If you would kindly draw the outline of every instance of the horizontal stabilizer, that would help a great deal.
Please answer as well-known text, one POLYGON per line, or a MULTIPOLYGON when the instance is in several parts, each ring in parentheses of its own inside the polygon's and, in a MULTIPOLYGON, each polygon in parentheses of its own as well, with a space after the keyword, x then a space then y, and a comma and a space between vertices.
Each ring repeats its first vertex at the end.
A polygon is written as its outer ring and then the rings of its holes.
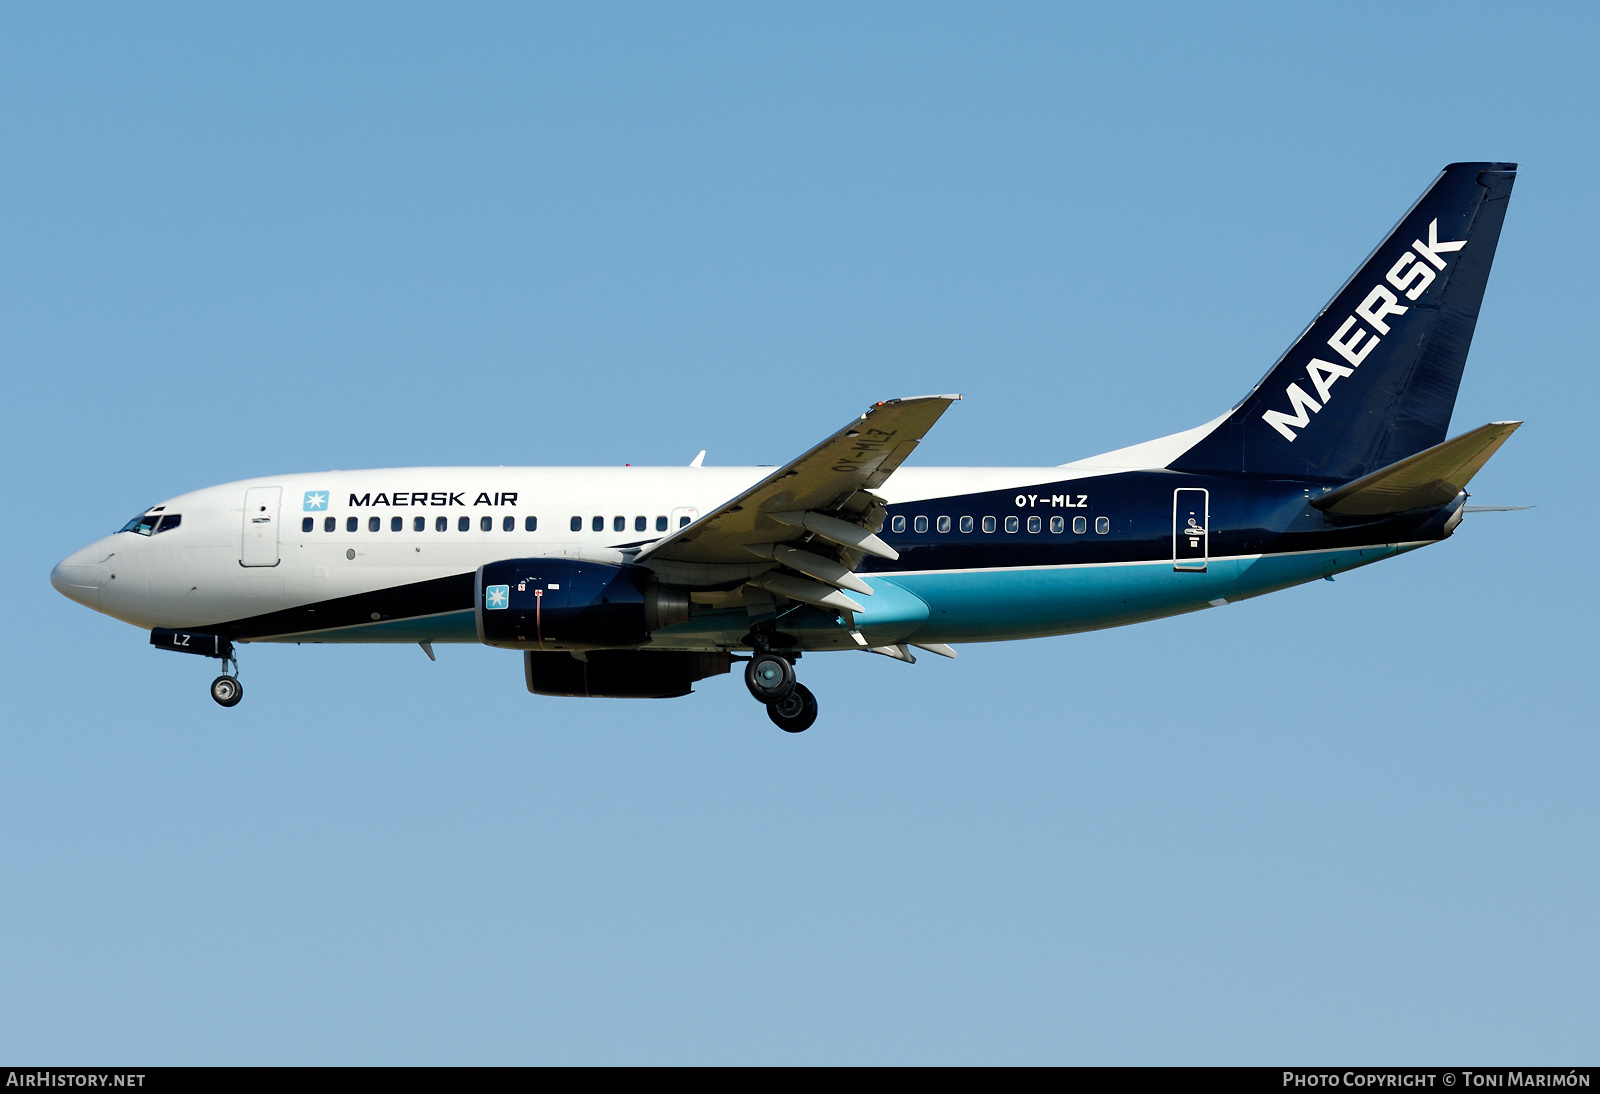
POLYGON ((1454 499, 1521 423, 1496 421, 1434 446, 1357 479, 1311 501, 1312 506, 1339 515, 1373 516, 1443 505, 1454 499))

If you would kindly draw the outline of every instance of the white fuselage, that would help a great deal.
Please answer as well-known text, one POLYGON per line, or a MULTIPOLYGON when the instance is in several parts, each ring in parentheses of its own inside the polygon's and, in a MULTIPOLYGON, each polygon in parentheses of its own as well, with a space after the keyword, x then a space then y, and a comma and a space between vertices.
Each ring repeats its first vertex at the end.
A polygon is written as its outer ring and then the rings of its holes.
MULTIPOLYGON (((141 628, 197 627, 471 571, 486 563, 514 557, 550 556, 621 562, 620 545, 637 545, 708 512, 770 473, 768 467, 490 467, 442 468, 434 467, 269 476, 210 487, 170 498, 158 508, 183 518, 178 527, 150 535, 123 533, 108 536, 63 560, 51 577, 59 590, 85 605, 141 628), (277 488, 277 512, 246 512, 248 493, 277 488), (265 529, 276 533, 276 546, 253 558, 250 540, 265 529), (321 506, 307 499, 325 494, 321 506)), ((901 468, 878 491, 889 503, 1063 479, 1061 468, 901 468)))

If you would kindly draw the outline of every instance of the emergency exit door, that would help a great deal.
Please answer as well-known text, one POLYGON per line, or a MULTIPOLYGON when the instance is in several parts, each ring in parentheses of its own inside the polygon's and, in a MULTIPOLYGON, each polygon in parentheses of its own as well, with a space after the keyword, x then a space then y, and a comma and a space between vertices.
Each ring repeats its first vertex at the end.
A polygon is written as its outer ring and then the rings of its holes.
POLYGON ((1206 489, 1185 488, 1174 490, 1173 517, 1173 564, 1176 571, 1202 572, 1206 570, 1209 552, 1208 543, 1209 495, 1206 489))
POLYGON ((281 487, 274 486, 248 489, 243 506, 240 564, 245 567, 273 567, 279 563, 278 527, 281 487))

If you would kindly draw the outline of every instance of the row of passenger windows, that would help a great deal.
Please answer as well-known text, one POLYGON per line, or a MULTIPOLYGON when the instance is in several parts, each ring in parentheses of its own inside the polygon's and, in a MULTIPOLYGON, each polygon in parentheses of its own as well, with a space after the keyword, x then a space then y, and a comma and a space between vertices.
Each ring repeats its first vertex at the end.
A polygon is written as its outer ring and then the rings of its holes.
MULTIPOLYGON (((418 515, 411 518, 411 531, 424 532, 428 525, 428 517, 418 515)), ((450 527, 450 517, 441 515, 434 518, 433 525, 435 532, 446 532, 450 527)), ((365 520, 368 532, 379 532, 383 525, 382 517, 370 516, 365 520)), ((494 531, 494 517, 485 515, 478 519, 479 530, 485 532, 494 531)), ((403 531, 405 527, 405 518, 393 515, 389 520, 389 529, 393 532, 403 531)), ((501 531, 510 532, 516 530, 516 517, 507 514, 501 521, 501 531)), ((338 517, 328 516, 322 520, 323 532, 335 532, 338 526, 338 517)), ((461 532, 471 531, 472 518, 463 514, 456 521, 457 530, 461 532)), ((345 519, 345 531, 354 532, 359 530, 361 522, 357 516, 350 516, 345 519)), ((524 518, 523 527, 526 532, 537 531, 537 517, 531 515, 524 518)), ((308 516, 302 519, 302 532, 314 532, 316 519, 308 516)))
MULTIPOLYGON (((616 532, 625 532, 628 528, 628 517, 621 515, 611 517, 611 531, 616 532)), ((602 532, 606 530, 607 520, 603 515, 595 515, 590 520, 591 531, 602 532)), ((648 530, 650 522, 646 516, 641 515, 633 517, 633 531, 644 532, 648 530)), ((654 527, 657 532, 666 532, 670 526, 668 516, 659 515, 654 518, 654 527)), ((584 519, 576 515, 570 518, 570 530, 576 532, 583 531, 584 519)), ((678 527, 684 527, 691 523, 690 516, 680 516, 678 527)))
MULTIPOLYGON (((922 515, 912 517, 911 526, 915 533, 926 533, 929 529, 929 517, 922 515)), ((1062 535, 1066 529, 1065 517, 1057 515, 1049 518, 1049 532, 1062 535)), ((1088 520, 1084 515, 1072 517, 1072 533, 1082 535, 1088 532, 1088 520)), ((1104 535, 1110 533, 1110 519, 1105 515, 1094 519, 1094 533, 1104 535)), ((935 527, 938 533, 949 533, 952 529, 952 517, 939 515, 935 520, 935 527)), ((1038 533, 1043 531, 1043 520, 1039 515, 1026 517, 1027 532, 1038 533)), ((1009 516, 1004 519, 1004 529, 1008 534, 1021 531, 1021 519, 1017 516, 1009 516)), ((986 516, 981 518, 981 528, 984 533, 997 532, 997 517, 986 516)), ((891 520, 891 532, 904 533, 907 527, 907 517, 898 515, 891 520)), ((974 529, 974 517, 961 516, 958 527, 961 533, 971 533, 974 529)))
MULTIPOLYGON (((150 535, 157 517, 137 518, 124 531, 140 531, 146 535, 150 535), (149 528, 139 524, 141 520, 149 521, 149 528)), ((411 518, 411 531, 424 532, 427 528, 429 518, 419 515, 411 518)), ((434 531, 445 532, 450 528, 450 518, 440 514, 433 519, 434 531)), ((485 515, 478 518, 478 529, 483 532, 494 531, 495 518, 485 515)), ((365 518, 368 532, 379 532, 383 525, 383 519, 376 515, 365 518)), ((469 532, 472 527, 472 518, 463 514, 455 520, 458 532, 469 532)), ((627 530, 628 518, 619 515, 611 519, 612 530, 619 533, 627 530)), ((389 518, 389 531, 400 532, 405 529, 405 517, 393 516, 389 518)), ((501 519, 501 531, 515 532, 517 524, 515 516, 507 515, 501 519)), ((538 530, 538 517, 529 514, 523 520, 523 531, 534 532, 538 530)), ((633 518, 633 530, 639 532, 648 531, 649 519, 643 515, 633 518)), ((322 519, 323 532, 336 532, 339 518, 328 516, 322 519)), ((345 532, 358 532, 362 518, 350 516, 345 519, 345 532)), ((607 521, 605 517, 596 515, 591 520, 592 531, 605 532, 607 521)), ((302 533, 312 533, 316 526, 316 518, 307 515, 302 521, 302 533)), ((654 525, 656 531, 663 532, 669 528, 668 516, 655 516, 654 525)), ((584 517, 572 516, 570 523, 571 532, 583 531, 584 517)), ((179 518, 170 514, 160 530, 164 531, 177 525, 179 518)), ((692 518, 684 516, 679 519, 679 527, 687 526, 692 518)))

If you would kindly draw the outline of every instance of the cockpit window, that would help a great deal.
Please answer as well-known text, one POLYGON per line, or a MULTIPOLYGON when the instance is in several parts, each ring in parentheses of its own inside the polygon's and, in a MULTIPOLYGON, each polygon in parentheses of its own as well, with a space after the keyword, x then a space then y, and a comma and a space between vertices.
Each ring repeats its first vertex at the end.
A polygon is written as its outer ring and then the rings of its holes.
POLYGON ((163 533, 173 529, 180 525, 182 518, 180 514, 172 513, 168 513, 163 516, 157 532, 163 533))
POLYGON ((119 532, 134 532, 138 534, 147 536, 152 535, 161 517, 161 513, 153 513, 149 514, 142 514, 129 521, 119 532))

